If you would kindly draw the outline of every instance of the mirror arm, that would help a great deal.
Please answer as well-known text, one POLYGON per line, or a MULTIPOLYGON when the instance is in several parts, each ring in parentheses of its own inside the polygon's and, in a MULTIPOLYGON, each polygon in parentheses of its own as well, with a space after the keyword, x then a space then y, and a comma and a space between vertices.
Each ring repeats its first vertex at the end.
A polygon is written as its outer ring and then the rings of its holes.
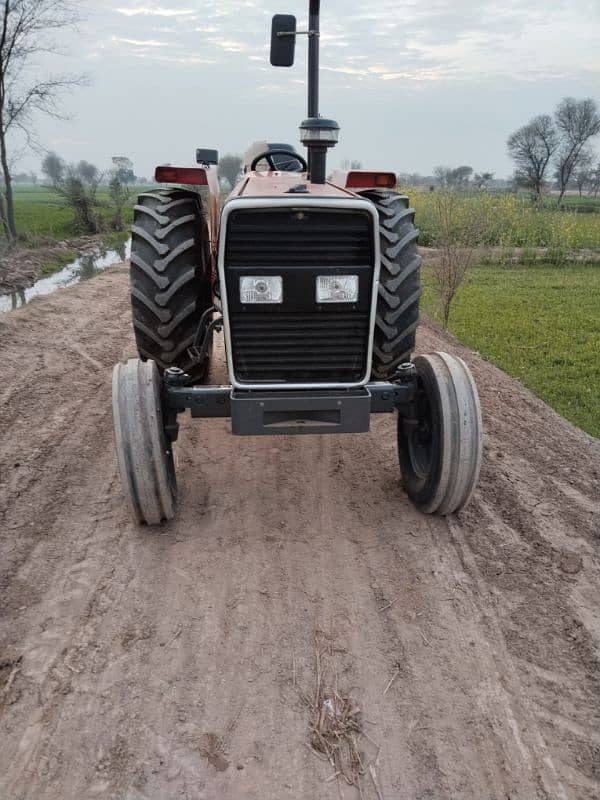
POLYGON ((276 33, 277 37, 286 37, 291 36, 304 35, 318 37, 320 36, 320 32, 315 30, 307 30, 305 31, 281 31, 276 33))

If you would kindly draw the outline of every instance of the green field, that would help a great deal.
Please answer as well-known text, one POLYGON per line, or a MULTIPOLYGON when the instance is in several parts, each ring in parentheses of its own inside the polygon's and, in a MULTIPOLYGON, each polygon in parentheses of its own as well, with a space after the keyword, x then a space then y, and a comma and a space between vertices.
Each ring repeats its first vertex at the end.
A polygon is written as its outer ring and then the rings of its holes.
MULTIPOLYGON (((544 265, 510 268, 497 265, 473 268, 467 275, 466 282, 455 299, 450 318, 449 329, 464 342, 505 371, 517 378, 562 415, 592 435, 600 438, 600 267, 570 264, 562 267, 544 265)), ((436 317, 436 305, 430 273, 427 267, 424 271, 424 310, 436 317)))
MULTIPOLYGON (((577 194, 570 194, 564 196, 562 204, 567 210, 572 208, 587 207, 595 210, 595 213, 600 213, 600 196, 596 197, 584 193, 581 197, 577 194)), ((546 195, 543 202, 545 207, 552 209, 556 207, 557 201, 556 195, 546 195)))
MULTIPOLYGON (((48 237, 58 240, 69 239, 82 234, 73 227, 74 214, 72 210, 65 206, 64 202, 58 194, 50 189, 42 187, 17 187, 14 193, 16 222, 19 233, 34 237, 48 237)), ((107 187, 99 187, 98 198, 101 204, 99 211, 99 217, 106 227, 110 229, 110 219, 114 213, 110 207, 110 201, 107 187)), ((131 223, 132 215, 132 209, 137 193, 141 191, 141 187, 131 187, 131 202, 125 210, 125 222, 127 226, 131 223)))

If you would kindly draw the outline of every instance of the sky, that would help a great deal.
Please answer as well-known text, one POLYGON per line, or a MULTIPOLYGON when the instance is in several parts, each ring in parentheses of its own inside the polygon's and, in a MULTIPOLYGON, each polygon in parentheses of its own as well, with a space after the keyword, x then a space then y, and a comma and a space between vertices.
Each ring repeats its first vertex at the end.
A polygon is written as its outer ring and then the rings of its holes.
MULTIPOLYGON (((508 135, 534 115, 551 111, 562 96, 591 97, 600 102, 600 0, 321 0, 321 114, 341 123, 340 142, 328 159, 331 168, 348 159, 358 159, 367 168, 431 174, 436 165, 470 164, 476 171, 494 171, 497 177, 507 177, 513 169, 504 149, 508 135)), ((86 73, 89 82, 66 97, 62 104, 69 118, 63 121, 39 117, 34 121, 38 138, 45 148, 56 151, 68 161, 88 160, 107 170, 112 156, 130 156, 137 175, 150 176, 158 163, 193 165, 196 146, 213 147, 222 153, 243 151, 256 139, 298 144, 298 125, 306 115, 306 36, 298 39, 296 63, 291 69, 270 67, 269 61, 270 17, 275 13, 296 14, 299 29, 306 29, 308 0, 96 0, 80 4, 83 17, 76 30, 58 36, 63 55, 47 55, 37 66, 40 76, 55 72, 86 73)), ((40 155, 25 153, 17 168, 39 171, 40 155)))

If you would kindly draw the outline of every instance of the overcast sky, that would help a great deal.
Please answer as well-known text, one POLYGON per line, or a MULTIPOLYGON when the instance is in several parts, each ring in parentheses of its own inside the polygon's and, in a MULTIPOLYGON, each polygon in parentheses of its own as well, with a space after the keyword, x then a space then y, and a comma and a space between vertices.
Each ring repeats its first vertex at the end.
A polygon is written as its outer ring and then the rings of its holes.
MULTIPOLYGON (((563 95, 600 98, 600 0, 322 0, 321 78, 321 113, 341 123, 340 143, 329 160, 335 166, 344 158, 360 159, 364 166, 430 174, 436 164, 468 164, 504 178, 512 169, 504 149, 507 135, 534 114, 550 111, 563 95)), ((275 13, 295 13, 302 28, 306 26, 308 0, 95 0, 82 5, 85 16, 76 33, 63 38, 70 55, 45 59, 43 70, 87 72, 90 85, 77 90, 64 102, 71 119, 65 122, 38 118, 36 127, 42 144, 69 160, 87 159, 106 169, 113 155, 130 155, 137 175, 150 175, 156 163, 191 164, 196 146, 215 147, 222 153, 243 151, 251 142, 260 139, 297 144, 299 123, 306 115, 306 38, 299 39, 295 67, 277 70, 267 63, 271 15, 275 13)), ((25 156, 18 167, 38 169, 40 157, 25 156)))

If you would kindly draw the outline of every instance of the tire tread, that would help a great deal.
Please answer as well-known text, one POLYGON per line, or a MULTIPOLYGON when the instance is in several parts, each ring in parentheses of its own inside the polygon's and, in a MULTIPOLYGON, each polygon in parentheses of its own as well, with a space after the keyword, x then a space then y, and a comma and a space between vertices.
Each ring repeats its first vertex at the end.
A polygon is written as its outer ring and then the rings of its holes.
POLYGON ((388 380, 392 378, 399 364, 409 360, 414 349, 419 315, 419 302, 421 294, 420 272, 421 260, 416 243, 419 233, 414 224, 414 209, 410 208, 406 197, 388 190, 369 190, 361 193, 375 205, 379 216, 379 227, 381 260, 380 283, 378 296, 373 350, 372 377, 376 380, 388 380))

